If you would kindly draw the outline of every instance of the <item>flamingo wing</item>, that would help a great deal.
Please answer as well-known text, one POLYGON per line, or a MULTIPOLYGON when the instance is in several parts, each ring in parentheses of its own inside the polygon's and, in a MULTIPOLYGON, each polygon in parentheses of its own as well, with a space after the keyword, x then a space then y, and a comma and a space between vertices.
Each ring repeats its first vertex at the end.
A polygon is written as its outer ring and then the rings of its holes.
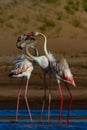
POLYGON ((73 85, 74 87, 75 85, 75 84, 73 76, 69 67, 68 63, 66 59, 62 59, 60 62, 62 66, 61 73, 61 75, 62 79, 63 79, 67 82, 73 85))

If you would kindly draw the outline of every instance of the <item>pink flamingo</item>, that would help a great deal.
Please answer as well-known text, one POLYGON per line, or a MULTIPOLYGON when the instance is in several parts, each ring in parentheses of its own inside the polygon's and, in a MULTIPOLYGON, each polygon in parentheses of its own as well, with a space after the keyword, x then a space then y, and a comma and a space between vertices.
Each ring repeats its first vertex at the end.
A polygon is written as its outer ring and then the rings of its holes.
MULTIPOLYGON (((22 88, 22 84, 24 76, 25 77, 27 77, 26 88, 25 87, 25 92, 24 96, 27 107, 29 114, 31 122, 32 122, 32 118, 29 105, 28 103, 27 96, 28 86, 30 77, 33 70, 34 69, 35 61, 31 60, 29 60, 29 57, 25 56, 27 55, 22 54, 20 55, 19 55, 15 58, 13 62, 14 68, 9 74, 9 77, 22 77, 22 80, 21 85, 18 92, 17 102, 16 115, 16 122, 18 119, 18 112, 19 106, 20 96, 22 88)), ((31 49, 32 47, 35 51, 37 56, 38 54, 37 50, 32 44, 31 49)))
MULTIPOLYGON (((26 51, 27 55, 37 63, 42 69, 44 73, 44 95, 42 107, 41 116, 41 120, 42 118, 42 116, 45 104, 46 98, 46 74, 49 74, 50 79, 51 78, 52 72, 50 71, 52 71, 50 67, 50 65, 48 59, 45 55, 39 56, 38 57, 34 56, 31 54, 30 55, 29 49, 30 45, 27 45, 26 47, 26 51)), ((51 90, 49 86, 49 99, 48 112, 48 120, 49 122, 50 112, 50 106, 51 96, 50 92, 51 94, 51 90)), ((49 55, 50 59, 52 59, 52 61, 57 62, 54 60, 56 60, 52 54, 50 52, 49 55)), ((50 83, 49 81, 49 85, 50 87, 50 83)))

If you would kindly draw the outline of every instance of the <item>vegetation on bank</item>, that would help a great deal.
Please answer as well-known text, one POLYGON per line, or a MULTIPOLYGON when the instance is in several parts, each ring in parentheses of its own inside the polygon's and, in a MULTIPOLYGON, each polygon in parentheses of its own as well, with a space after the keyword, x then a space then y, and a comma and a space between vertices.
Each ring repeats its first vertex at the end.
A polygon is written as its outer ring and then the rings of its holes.
POLYGON ((87 27, 86 22, 87 24, 87 0, 49 0, 8 0, 7 2, 3 0, 1 0, 0 3, 0 28, 5 29, 9 29, 14 31, 14 34, 18 33, 18 34, 24 31, 31 30, 31 26, 32 28, 32 30, 39 30, 43 32, 48 32, 48 35, 52 34, 56 36, 56 35, 59 36, 62 30, 62 24, 68 24, 73 27, 76 28, 86 29, 87 27))

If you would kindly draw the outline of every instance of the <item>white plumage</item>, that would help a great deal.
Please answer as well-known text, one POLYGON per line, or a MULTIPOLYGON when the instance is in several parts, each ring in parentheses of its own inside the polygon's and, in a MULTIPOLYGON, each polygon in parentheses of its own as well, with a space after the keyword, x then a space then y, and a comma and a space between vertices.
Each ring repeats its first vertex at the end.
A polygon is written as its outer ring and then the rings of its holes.
MULTIPOLYGON (((29 81, 31 74, 34 68, 35 63, 36 62, 32 60, 31 61, 29 57, 23 54, 17 56, 16 57, 13 62, 13 68, 11 72, 9 73, 9 77, 22 77, 22 81, 23 81, 23 77, 27 77, 27 79, 25 91, 24 96, 27 107, 29 114, 31 122, 32 122, 32 118, 28 102, 27 95, 29 81)), ((16 122, 18 118, 19 101, 20 99, 21 89, 22 87, 21 85, 18 93, 17 102, 16 117, 16 122)), ((36 56, 38 56, 38 51, 32 44, 31 48, 34 49, 36 56)), ((20 84, 22 85, 22 83, 20 84)))
POLYGON ((14 59, 13 64, 14 68, 9 75, 11 77, 23 77, 24 76, 28 78, 29 80, 32 70, 33 72, 33 66, 32 62, 31 62, 27 59, 25 55, 21 54, 23 55, 19 55, 14 59))

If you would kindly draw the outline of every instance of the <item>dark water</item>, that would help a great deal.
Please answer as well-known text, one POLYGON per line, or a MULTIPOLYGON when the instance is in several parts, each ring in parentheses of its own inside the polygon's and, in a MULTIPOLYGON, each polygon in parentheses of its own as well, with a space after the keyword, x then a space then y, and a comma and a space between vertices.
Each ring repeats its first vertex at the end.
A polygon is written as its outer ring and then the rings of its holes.
MULTIPOLYGON (((14 120, 15 118, 16 111, 14 110, 0 110, 0 130, 87 130, 87 119, 84 117, 87 117, 87 110, 71 110, 70 115, 71 117, 72 115, 73 119, 70 119, 70 123, 69 124, 65 124, 65 120, 64 118, 60 125, 58 122, 59 110, 51 110, 51 119, 49 123, 48 123, 47 119, 43 119, 42 123, 39 122, 39 118, 36 120, 35 118, 32 124, 28 119, 20 119, 20 117, 27 117, 28 115, 28 114, 27 110, 19 110, 19 119, 17 123, 12 122, 11 120, 14 116, 14 120), (54 119, 52 119, 52 117, 57 117, 54 119), (78 118, 78 119, 76 118, 77 116, 78 118), (10 118, 7 118, 8 117, 10 118)), ((33 118, 35 117, 39 117, 41 112, 41 110, 31 110, 31 111, 33 118)), ((44 117, 46 117, 48 113, 48 112, 46 109, 43 114, 44 117)), ((67 110, 63 110, 63 116, 67 116, 67 110)))

